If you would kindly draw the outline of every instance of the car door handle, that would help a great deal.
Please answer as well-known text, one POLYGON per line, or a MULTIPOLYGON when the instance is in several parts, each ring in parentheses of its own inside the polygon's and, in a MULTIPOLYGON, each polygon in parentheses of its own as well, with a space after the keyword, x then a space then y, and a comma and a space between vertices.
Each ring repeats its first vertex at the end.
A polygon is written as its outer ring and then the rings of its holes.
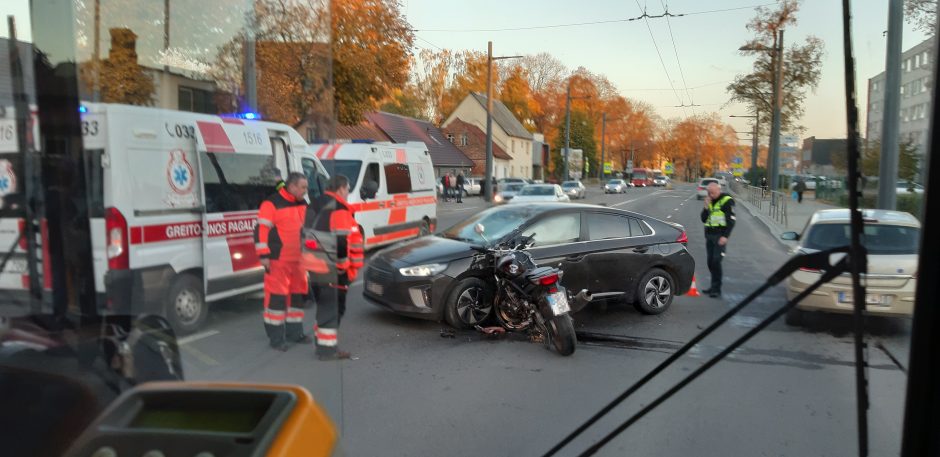
POLYGON ((645 253, 650 249, 647 247, 638 247, 633 249, 633 252, 638 253, 645 253))
POLYGON ((571 261, 579 261, 583 259, 584 255, 582 254, 577 254, 575 255, 570 255, 566 257, 566 260, 571 261))

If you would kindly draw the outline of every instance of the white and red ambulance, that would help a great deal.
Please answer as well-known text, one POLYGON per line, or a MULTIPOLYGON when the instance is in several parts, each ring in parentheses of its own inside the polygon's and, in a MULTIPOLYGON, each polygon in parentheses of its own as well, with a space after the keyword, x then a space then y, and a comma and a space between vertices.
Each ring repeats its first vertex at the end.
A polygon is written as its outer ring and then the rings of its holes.
POLYGON ((367 249, 433 233, 437 223, 436 210, 437 206, 436 183, 432 161, 426 145, 422 142, 410 142, 399 144, 377 142, 364 143, 313 144, 309 148, 330 175, 340 174, 350 179, 350 191, 349 202, 356 212, 355 216, 363 231, 367 249))
MULTIPOLYGON (((199 329, 209 313, 207 303, 234 296, 253 293, 263 289, 263 269, 255 252, 253 236, 258 207, 287 173, 296 171, 306 173, 310 182, 310 198, 317 198, 329 177, 302 137, 289 126, 275 123, 126 105, 85 103, 81 117, 96 286, 100 306, 116 313, 158 313, 166 316, 178 331, 186 333, 199 329), (113 303, 131 303, 132 309, 107 309, 113 303)), ((14 281, 24 288, 20 263, 0 273, 0 287, 12 287, 14 281)), ((13 242, 19 233, 0 232, 0 245, 13 242)))

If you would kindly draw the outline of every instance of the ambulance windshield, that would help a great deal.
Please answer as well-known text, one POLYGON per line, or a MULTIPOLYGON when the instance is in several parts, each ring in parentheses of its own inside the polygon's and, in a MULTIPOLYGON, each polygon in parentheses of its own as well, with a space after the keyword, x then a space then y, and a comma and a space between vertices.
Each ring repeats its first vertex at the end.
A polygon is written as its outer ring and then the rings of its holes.
POLYGON ((331 176, 342 175, 347 177, 349 180, 350 189, 355 189, 357 184, 362 165, 362 161, 356 160, 321 160, 322 163, 327 172, 331 176))

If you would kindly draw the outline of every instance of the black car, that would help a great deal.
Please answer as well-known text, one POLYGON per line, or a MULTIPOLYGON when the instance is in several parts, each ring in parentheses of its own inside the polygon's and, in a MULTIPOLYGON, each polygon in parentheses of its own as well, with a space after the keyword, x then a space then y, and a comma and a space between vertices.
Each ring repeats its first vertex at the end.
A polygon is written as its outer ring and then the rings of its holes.
MULTIPOLYGON (((643 313, 656 314, 666 311, 675 296, 690 290, 695 262, 686 247, 687 238, 682 226, 624 210, 585 204, 534 203, 494 207, 471 216, 442 233, 396 244, 376 253, 370 261, 364 280, 364 296, 369 301, 403 315, 438 320, 442 318, 445 308, 461 306, 491 297, 491 291, 483 290, 483 282, 471 276, 468 269, 476 253, 470 246, 498 242, 511 236, 534 236, 535 244, 529 251, 539 265, 559 266, 564 270, 563 285, 574 293, 586 288, 597 299, 621 299, 633 303, 643 313), (485 226, 485 239, 474 231, 476 223, 485 226)), ((452 309, 466 324, 473 325, 486 319, 493 308, 472 306, 468 309, 452 309)))

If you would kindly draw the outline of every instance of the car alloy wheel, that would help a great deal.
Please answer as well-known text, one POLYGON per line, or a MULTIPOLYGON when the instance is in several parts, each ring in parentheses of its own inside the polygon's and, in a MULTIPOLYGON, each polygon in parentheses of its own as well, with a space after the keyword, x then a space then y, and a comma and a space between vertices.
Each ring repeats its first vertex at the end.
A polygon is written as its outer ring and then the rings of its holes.
POLYGON ((654 276, 646 283, 644 290, 644 299, 647 305, 653 308, 661 308, 667 306, 669 299, 671 296, 671 288, 669 282, 661 276, 654 276))
POLYGON ((490 314, 492 310, 492 305, 485 300, 485 291, 480 287, 472 287, 464 290, 457 299, 456 307, 457 315, 463 324, 470 326, 478 324, 487 318, 490 314))

